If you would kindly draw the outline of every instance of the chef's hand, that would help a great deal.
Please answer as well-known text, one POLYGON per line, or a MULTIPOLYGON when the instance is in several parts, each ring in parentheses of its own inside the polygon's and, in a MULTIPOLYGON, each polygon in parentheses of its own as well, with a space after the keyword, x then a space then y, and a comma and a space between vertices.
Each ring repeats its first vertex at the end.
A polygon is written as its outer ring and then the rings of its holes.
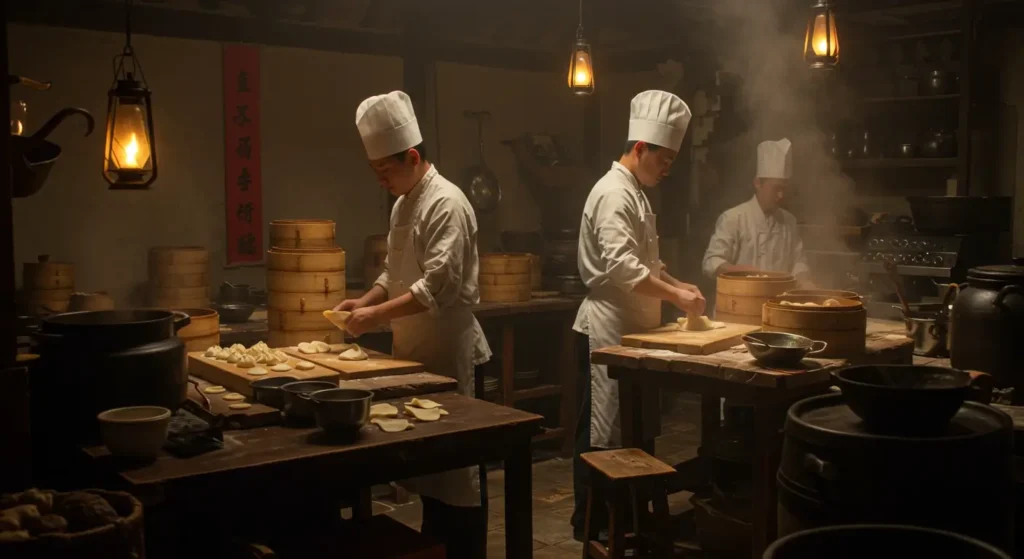
POLYGON ((364 306, 360 299, 346 299, 332 309, 335 311, 354 311, 364 306))
POLYGON ((672 302, 680 309, 687 313, 688 316, 700 316, 704 315, 706 302, 698 288, 694 287, 693 291, 685 289, 678 289, 676 300, 672 302))
POLYGON ((345 329, 356 338, 378 326, 380 321, 376 307, 364 307, 353 310, 345 324, 345 329))
POLYGON ((679 282, 678 288, 684 290, 689 291, 693 293, 700 294, 699 288, 695 285, 682 282, 679 282))

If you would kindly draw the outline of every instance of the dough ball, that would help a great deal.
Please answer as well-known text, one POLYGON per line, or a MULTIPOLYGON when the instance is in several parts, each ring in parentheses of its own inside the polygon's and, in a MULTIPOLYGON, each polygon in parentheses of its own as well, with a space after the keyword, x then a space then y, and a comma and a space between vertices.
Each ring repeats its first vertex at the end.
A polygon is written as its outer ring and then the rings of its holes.
POLYGON ((296 369, 305 371, 314 369, 316 366, 314 363, 306 361, 298 361, 295 366, 296 369))
POLYGON ((389 433, 400 432, 413 427, 412 423, 405 419, 375 417, 369 421, 379 426, 381 430, 389 433))
POLYGON ((219 386, 210 386, 205 388, 203 393, 210 394, 218 394, 226 392, 226 388, 218 385, 219 386))
POLYGON ((277 372, 285 372, 291 370, 292 368, 291 366, 285 363, 280 363, 271 367, 271 370, 277 372))
POLYGON ((677 320, 681 330, 686 331, 706 331, 725 327, 725 323, 712 321, 706 316, 688 316, 677 320))
POLYGON ((370 418, 379 417, 397 417, 399 412, 398 408, 389 403, 378 403, 380 404, 375 404, 370 407, 370 418))
POLYGON ((263 376, 269 373, 266 368, 260 367, 253 367, 247 371, 247 375, 258 376, 263 376))
POLYGON ((343 361, 353 361, 368 360, 368 355, 357 345, 353 345, 352 347, 344 351, 336 358, 343 361))
POLYGON ((431 400, 425 399, 413 398, 411 401, 406 403, 405 405, 419 408, 424 409, 431 409, 443 407, 441 406, 443 405, 431 400))
POLYGON ((406 405, 405 408, 406 412, 421 421, 427 422, 439 420, 441 415, 439 408, 429 409, 423 409, 406 405))
POLYGON ((223 400, 228 401, 240 401, 245 399, 245 396, 239 393, 231 392, 233 393, 228 393, 223 396, 223 400))

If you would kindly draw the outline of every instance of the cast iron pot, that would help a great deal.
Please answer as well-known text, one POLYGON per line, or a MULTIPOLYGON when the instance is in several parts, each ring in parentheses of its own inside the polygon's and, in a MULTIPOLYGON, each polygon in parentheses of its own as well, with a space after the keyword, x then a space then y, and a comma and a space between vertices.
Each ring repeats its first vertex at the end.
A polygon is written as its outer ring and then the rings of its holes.
POLYGON ((255 380, 250 383, 253 393, 253 397, 255 401, 282 411, 285 405, 284 400, 284 392, 280 389, 283 385, 299 381, 298 377, 290 376, 280 376, 255 380))
POLYGON ((962 287, 953 305, 950 323, 949 349, 952 366, 960 369, 981 371, 993 375, 997 387, 1015 387, 1014 404, 1024 403, 1024 372, 1020 369, 1024 360, 1024 346, 1019 335, 1024 330, 1024 265, 997 265, 969 269, 967 276, 967 287, 962 287))
POLYGON ((286 419, 297 424, 312 424, 315 419, 315 408, 310 396, 315 392, 339 387, 335 383, 324 381, 299 381, 286 384, 281 387, 284 398, 284 406, 283 411, 286 419))
POLYGON ((948 196, 909 196, 908 200, 916 230, 921 233, 942 234, 965 234, 987 232, 1002 232, 1010 230, 1012 210, 1012 197, 948 196))
POLYGON ((842 391, 843 399, 850 409, 874 431, 880 433, 928 433, 943 428, 963 404, 968 394, 971 378, 967 372, 947 368, 910 365, 866 365, 848 367, 835 372, 833 376, 842 391))

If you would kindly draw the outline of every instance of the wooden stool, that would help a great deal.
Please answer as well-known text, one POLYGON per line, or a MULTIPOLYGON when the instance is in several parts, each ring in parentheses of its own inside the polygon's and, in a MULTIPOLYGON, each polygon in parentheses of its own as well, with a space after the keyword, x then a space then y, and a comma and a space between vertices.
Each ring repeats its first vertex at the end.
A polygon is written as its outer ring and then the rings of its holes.
POLYGON ((676 470, 640 449, 630 448, 613 450, 592 452, 581 454, 582 458, 593 471, 592 484, 601 483, 606 490, 605 503, 609 515, 608 533, 609 539, 607 548, 597 541, 597 534, 591 534, 591 519, 594 512, 594 487, 588 487, 583 558, 615 559, 624 558, 627 547, 639 550, 645 547, 651 556, 661 559, 672 556, 672 538, 670 534, 667 482, 676 470), (653 506, 655 533, 652 541, 646 541, 640 536, 638 503, 643 503, 643 510, 646 514, 648 500, 653 506), (633 513, 634 534, 626 534, 626 511, 633 513))

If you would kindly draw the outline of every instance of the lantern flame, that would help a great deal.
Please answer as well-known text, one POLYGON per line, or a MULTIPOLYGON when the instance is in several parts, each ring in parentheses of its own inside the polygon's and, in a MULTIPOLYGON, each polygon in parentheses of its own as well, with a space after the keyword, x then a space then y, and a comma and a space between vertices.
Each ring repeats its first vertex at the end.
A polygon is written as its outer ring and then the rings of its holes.
POLYGON ((130 142, 125 147, 125 167, 134 168, 139 168, 140 166, 136 159, 139 152, 139 147, 136 134, 132 132, 130 142))

